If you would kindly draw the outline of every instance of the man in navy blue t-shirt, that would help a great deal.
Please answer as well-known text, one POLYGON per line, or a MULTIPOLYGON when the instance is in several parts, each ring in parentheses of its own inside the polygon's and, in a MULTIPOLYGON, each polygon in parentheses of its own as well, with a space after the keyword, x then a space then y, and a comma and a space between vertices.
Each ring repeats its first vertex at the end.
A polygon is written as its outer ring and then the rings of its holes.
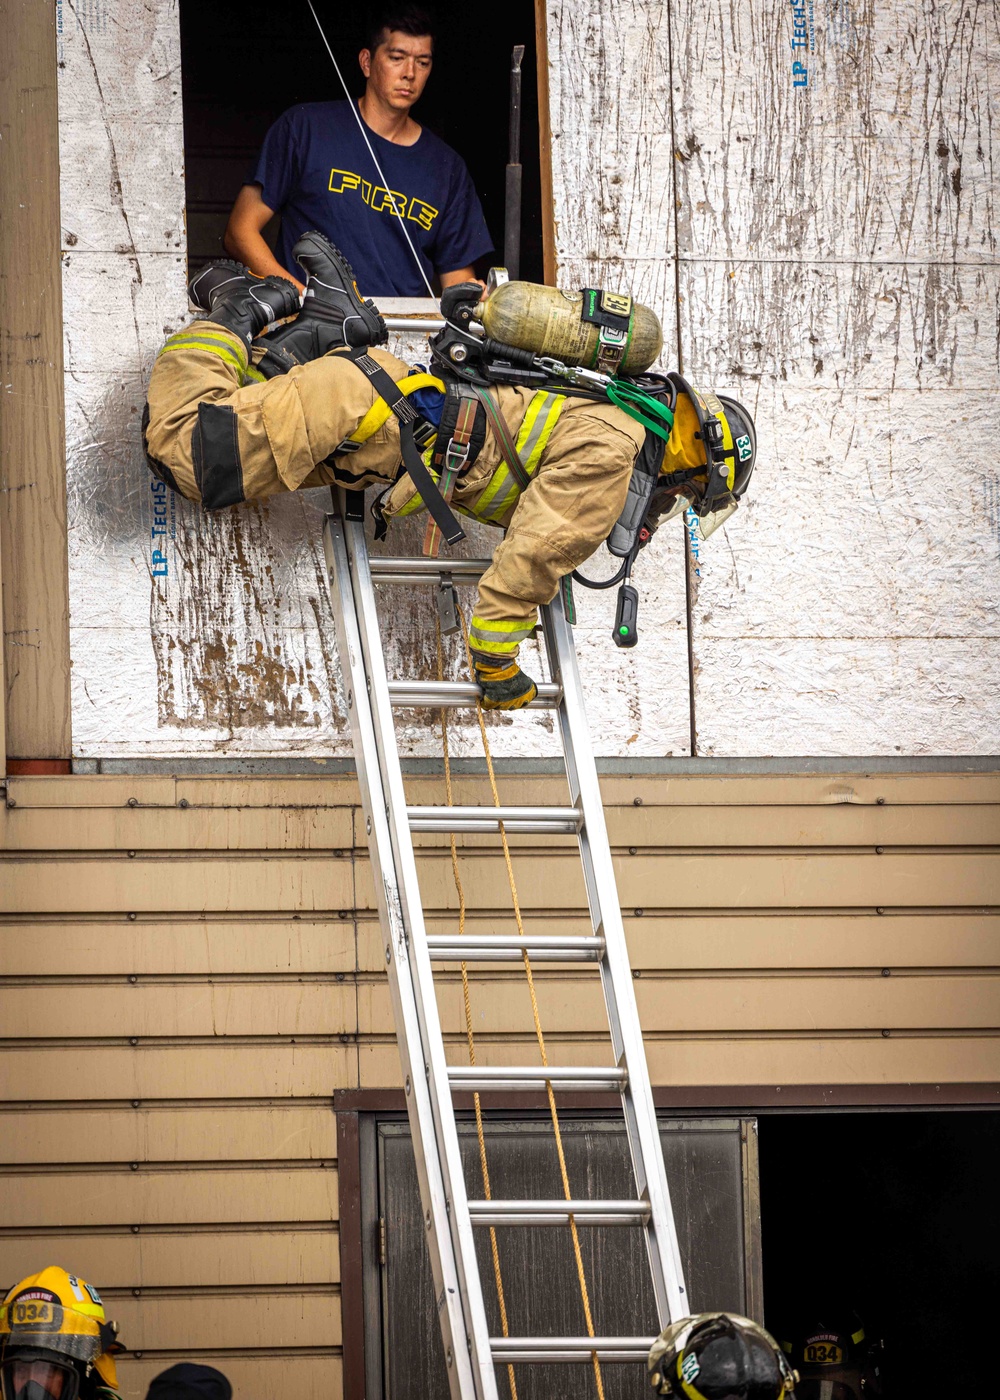
POLYGON ((227 250, 257 274, 291 277, 302 289, 304 275, 290 251, 304 232, 317 228, 341 250, 354 269, 362 295, 375 298, 427 296, 427 287, 411 249, 411 243, 428 278, 438 275, 442 287, 474 279, 473 263, 493 248, 470 174, 458 154, 412 119, 410 110, 421 95, 432 67, 433 43, 428 16, 414 5, 402 5, 386 11, 373 25, 359 59, 367 89, 355 106, 367 129, 363 135, 349 101, 301 104, 286 111, 268 131, 255 169, 234 203, 224 239, 227 250), (260 232, 276 211, 282 215, 280 235, 274 255, 260 232), (386 177, 383 184, 365 142, 366 134, 386 177))

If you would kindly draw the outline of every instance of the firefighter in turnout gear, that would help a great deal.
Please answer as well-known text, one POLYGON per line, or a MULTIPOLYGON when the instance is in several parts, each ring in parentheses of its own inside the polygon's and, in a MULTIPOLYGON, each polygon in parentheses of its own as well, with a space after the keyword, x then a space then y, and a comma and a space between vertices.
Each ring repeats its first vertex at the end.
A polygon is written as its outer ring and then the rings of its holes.
POLYGON ((53 1265, 21 1281, 7 1293, 0 1308, 0 1378, 3 1400, 119 1400, 114 1356, 125 1349, 117 1340, 117 1324, 107 1321, 100 1297, 91 1284, 53 1265))
MULTIPOLYGON (((309 233, 296 245, 295 257, 309 274, 302 306, 295 319, 264 330, 299 309, 296 288, 279 277, 256 278, 235 263, 213 264, 193 279, 191 298, 208 315, 171 336, 159 354, 150 381, 143 437, 149 469, 170 488, 212 510, 305 487, 383 488, 375 509, 379 538, 390 521, 428 509, 426 552, 463 537, 454 513, 497 525, 504 533, 481 583, 468 637, 485 708, 521 708, 538 690, 518 665, 518 648, 536 626, 538 605, 550 602, 565 579, 608 537, 623 511, 650 421, 602 393, 581 393, 540 373, 508 367, 513 382, 463 381, 441 350, 435 351, 434 374, 412 369, 378 346, 388 335, 375 305, 360 297, 347 261, 319 233, 309 233)), ((751 416, 737 404, 707 396, 713 411, 679 412, 684 387, 671 389, 679 431, 660 428, 657 511, 663 518, 693 501, 714 508, 745 490, 755 453, 751 416), (706 420, 718 427, 718 449, 705 433, 706 420)), ((447 288, 441 310, 469 318, 482 287, 447 288)), ((618 333, 601 328, 603 354, 618 333)), ((465 345, 450 351, 452 362, 466 360, 465 345)), ((476 347, 471 330, 454 332, 476 347)))
POLYGON ((657 1395, 674 1397, 678 1400, 792 1400, 797 1377, 779 1346, 763 1328, 749 1319, 733 1314, 712 1312, 681 1319, 667 1326, 650 1350, 647 1366, 651 1386, 657 1395))
MULTIPOLYGON (((793 1341, 782 1340, 782 1348, 801 1377, 796 1392, 797 1400, 875 1400, 882 1395, 882 1343, 877 1339, 869 1339, 859 1315, 854 1310, 834 1307, 819 1309, 791 1331, 793 1341)), ((778 1333, 783 1339, 790 1334, 787 1328, 778 1333)))

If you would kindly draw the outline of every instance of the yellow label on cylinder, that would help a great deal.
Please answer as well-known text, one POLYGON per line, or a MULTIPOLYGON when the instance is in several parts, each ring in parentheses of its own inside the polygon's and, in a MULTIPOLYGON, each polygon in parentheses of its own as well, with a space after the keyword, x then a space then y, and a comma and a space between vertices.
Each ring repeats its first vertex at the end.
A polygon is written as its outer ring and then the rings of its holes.
POLYGON ((630 316, 632 307, 632 299, 630 295, 604 291, 601 297, 601 304, 602 310, 610 314, 625 317, 630 316))

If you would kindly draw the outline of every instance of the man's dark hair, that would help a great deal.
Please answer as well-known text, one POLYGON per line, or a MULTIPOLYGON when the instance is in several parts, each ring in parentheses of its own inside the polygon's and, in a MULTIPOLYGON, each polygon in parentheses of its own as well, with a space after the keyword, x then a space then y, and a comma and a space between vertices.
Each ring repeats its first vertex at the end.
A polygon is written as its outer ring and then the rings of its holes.
POLYGON ((212 1367, 189 1363, 178 1363, 155 1377, 148 1389, 146 1400, 231 1400, 233 1389, 224 1374, 212 1367))
POLYGON ((436 27, 431 13, 420 5, 404 3, 385 6, 377 11, 366 27, 363 46, 373 54, 379 45, 385 41, 388 33, 396 31, 415 36, 434 35, 436 27))

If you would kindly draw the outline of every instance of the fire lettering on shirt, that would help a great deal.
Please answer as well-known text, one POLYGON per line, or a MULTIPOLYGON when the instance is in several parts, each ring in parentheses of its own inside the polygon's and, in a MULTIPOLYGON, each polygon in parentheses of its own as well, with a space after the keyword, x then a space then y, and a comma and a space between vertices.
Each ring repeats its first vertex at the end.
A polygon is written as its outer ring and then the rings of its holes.
POLYGON ((365 182, 363 189, 363 195, 373 212, 381 212, 387 209, 393 213, 403 210, 406 205, 406 195, 399 192, 389 190, 385 187, 377 186, 373 188, 365 182))
POLYGON ((430 229, 439 211, 415 197, 411 199, 407 217, 416 222, 426 230, 430 229))
POLYGON ((388 190, 385 186, 375 185, 350 171, 331 169, 328 189, 331 194, 346 194, 357 190, 366 204, 376 213, 386 213, 391 216, 402 216, 415 222, 428 232, 441 211, 416 197, 407 198, 405 193, 388 190))
POLYGON ((361 182, 359 176, 350 171, 332 169, 330 174, 329 189, 331 193, 338 194, 358 188, 361 182))

